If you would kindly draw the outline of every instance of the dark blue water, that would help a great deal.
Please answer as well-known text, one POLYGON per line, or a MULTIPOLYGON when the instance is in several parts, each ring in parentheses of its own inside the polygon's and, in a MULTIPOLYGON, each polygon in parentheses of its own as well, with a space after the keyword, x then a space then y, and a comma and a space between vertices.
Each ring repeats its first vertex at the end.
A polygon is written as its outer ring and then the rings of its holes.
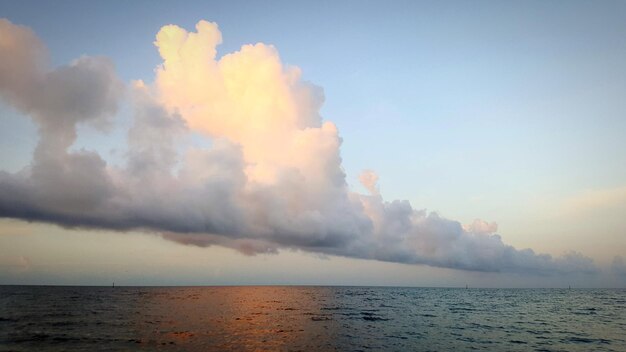
POLYGON ((395 288, 347 287, 168 287, 164 288, 126 287, 121 288, 0 286, 0 351, 137 350, 186 351, 219 351, 230 350, 249 351, 466 351, 475 350, 498 351, 626 351, 626 290, 492 289, 395 288))

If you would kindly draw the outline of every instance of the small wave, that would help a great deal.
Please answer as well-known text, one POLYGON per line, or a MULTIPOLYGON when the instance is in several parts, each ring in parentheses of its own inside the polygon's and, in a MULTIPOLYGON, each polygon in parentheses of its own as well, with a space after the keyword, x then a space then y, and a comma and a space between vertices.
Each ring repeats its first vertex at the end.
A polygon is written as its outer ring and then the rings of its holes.
POLYGON ((452 312, 472 312, 477 310, 473 308, 461 307, 451 307, 448 309, 452 312))
POLYGON ((387 321, 390 319, 374 316, 363 316, 362 319, 366 321, 387 321))
POLYGON ((79 324, 77 322, 69 321, 56 321, 54 322, 50 322, 46 323, 46 325, 56 327, 63 327, 75 325, 79 324))
POLYGON ((54 343, 63 344, 71 342, 76 342, 82 340, 79 338, 73 337, 69 337, 65 335, 61 336, 56 336, 51 338, 51 341, 54 343))
POLYGON ((602 339, 603 338, 596 339, 583 337, 575 336, 574 336, 567 339, 567 342, 582 343, 593 343, 606 344, 610 344, 611 342, 610 340, 602 339))
POLYGON ((511 340, 508 342, 515 344, 527 344, 527 342, 526 341, 516 340, 511 340))
POLYGON ((313 321, 328 321, 332 320, 332 317, 330 316, 312 316, 311 319, 313 321))
POLYGON ((364 320, 369 321, 385 321, 389 320, 389 319, 381 317, 369 311, 362 311, 361 314, 362 316, 360 317, 364 320))

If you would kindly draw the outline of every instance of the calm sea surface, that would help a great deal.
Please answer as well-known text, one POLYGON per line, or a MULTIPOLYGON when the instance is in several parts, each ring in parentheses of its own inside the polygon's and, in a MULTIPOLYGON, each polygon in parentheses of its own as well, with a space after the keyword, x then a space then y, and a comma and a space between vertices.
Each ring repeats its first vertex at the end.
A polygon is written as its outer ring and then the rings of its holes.
POLYGON ((129 287, 58 287, 0 286, 0 351, 134 350, 193 351, 253 350, 262 351, 461 351, 477 350, 500 351, 626 351, 626 290, 492 289, 397 288, 350 287, 129 287))

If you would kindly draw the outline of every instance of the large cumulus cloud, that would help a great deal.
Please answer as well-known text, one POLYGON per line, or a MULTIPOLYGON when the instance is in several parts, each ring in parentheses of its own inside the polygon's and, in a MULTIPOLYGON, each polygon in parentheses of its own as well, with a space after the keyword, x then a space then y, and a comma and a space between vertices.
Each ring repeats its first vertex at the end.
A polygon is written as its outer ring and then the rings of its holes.
POLYGON ((48 222, 64 226, 121 230, 140 229, 159 233, 165 238, 182 243, 203 246, 216 245, 233 247, 247 254, 275 252, 282 247, 342 256, 469 270, 547 273, 594 272, 593 261, 575 252, 558 258, 508 246, 496 233, 497 225, 478 220, 467 226, 412 207, 408 201, 385 201, 379 193, 375 171, 367 171, 359 178, 369 194, 351 193, 345 179, 340 153, 341 139, 334 124, 321 118, 319 111, 324 99, 322 89, 302 80, 299 68, 282 64, 277 49, 263 43, 242 46, 240 50, 218 58, 216 48, 223 40, 217 24, 200 21, 192 33, 172 24, 164 27, 157 34, 155 44, 164 62, 157 69, 153 85, 138 81, 125 87, 116 76, 112 62, 102 57, 82 57, 66 66, 52 69, 47 66, 45 47, 31 30, 0 19, 0 93, 4 101, 33 119, 39 128, 39 140, 30 166, 15 174, 0 172, 0 216, 48 222), (134 107, 134 124, 128 132, 125 167, 114 167, 93 151, 71 151, 79 124, 101 125, 111 123, 121 99, 129 99, 134 107), (193 133, 203 135, 211 147, 190 146, 183 141, 193 133))

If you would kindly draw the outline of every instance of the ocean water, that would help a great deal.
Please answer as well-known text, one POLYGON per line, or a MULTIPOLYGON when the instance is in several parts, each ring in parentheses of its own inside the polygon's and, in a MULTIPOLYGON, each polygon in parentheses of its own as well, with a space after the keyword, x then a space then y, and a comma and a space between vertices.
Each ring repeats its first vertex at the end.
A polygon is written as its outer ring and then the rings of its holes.
POLYGON ((474 289, 359 287, 80 287, 0 286, 0 351, 109 351, 140 350, 171 351, 435 351, 626 351, 626 290, 597 289, 474 289))

